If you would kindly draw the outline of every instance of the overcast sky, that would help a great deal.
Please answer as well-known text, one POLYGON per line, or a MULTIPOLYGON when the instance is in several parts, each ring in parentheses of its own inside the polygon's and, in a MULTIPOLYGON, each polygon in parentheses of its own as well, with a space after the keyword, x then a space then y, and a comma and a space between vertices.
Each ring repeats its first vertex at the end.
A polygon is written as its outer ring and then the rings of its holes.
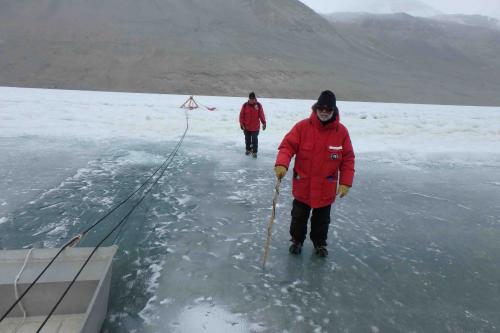
MULTIPOLYGON (((500 20, 500 0, 478 0, 468 1, 446 0, 419 0, 423 3, 446 14, 454 14, 458 13, 465 14, 479 14, 494 17, 500 20)), ((322 0, 299 0, 320 13, 329 13, 337 11, 341 11, 346 9, 346 2, 342 1, 322 0)), ((361 3, 366 0, 350 0, 351 3, 356 1, 361 3)))

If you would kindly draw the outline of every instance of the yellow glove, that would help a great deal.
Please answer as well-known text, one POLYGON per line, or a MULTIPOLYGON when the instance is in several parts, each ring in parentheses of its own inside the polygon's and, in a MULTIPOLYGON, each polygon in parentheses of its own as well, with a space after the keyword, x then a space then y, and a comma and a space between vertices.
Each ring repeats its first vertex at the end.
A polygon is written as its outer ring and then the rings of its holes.
POLYGON ((342 198, 348 194, 350 187, 346 185, 339 185, 339 187, 337 193, 338 194, 340 194, 340 198, 342 198))
POLYGON ((285 175, 287 171, 287 170, 284 166, 278 165, 279 166, 275 166, 274 170, 277 178, 280 179, 282 179, 285 175))

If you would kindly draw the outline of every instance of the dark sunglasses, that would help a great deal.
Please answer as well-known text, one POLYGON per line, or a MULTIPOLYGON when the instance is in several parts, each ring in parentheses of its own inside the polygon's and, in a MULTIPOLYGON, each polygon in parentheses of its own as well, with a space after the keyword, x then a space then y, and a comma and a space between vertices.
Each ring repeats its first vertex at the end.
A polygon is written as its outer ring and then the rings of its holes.
POLYGON ((333 109, 330 109, 326 107, 322 106, 316 106, 316 111, 326 112, 330 113, 334 111, 333 109))

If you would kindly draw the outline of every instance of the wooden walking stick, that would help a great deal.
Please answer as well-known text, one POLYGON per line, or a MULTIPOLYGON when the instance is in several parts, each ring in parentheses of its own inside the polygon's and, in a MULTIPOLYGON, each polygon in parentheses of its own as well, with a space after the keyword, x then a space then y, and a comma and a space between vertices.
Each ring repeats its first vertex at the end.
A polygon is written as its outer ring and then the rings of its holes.
POLYGON ((262 267, 265 268, 265 266, 269 250, 272 232, 272 226, 274 222, 275 218, 276 208, 276 203, 279 195, 279 191, 281 180, 282 179, 277 179, 275 187, 275 190, 273 198, 272 207, 272 211, 267 230, 267 238, 265 246, 264 251, 262 262, 262 267))

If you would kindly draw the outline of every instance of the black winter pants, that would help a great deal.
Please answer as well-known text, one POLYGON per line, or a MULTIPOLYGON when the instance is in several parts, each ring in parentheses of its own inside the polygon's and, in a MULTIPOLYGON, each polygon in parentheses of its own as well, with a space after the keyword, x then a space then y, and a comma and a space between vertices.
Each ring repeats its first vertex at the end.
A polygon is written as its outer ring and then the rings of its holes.
POLYGON ((257 153, 258 149, 258 139, 259 131, 249 131, 245 130, 244 132, 245 136, 245 140, 246 148, 247 151, 251 151, 255 153, 257 153))
MULTIPOLYGON (((327 245, 326 241, 330 222, 330 217, 331 205, 312 209, 311 225, 310 238, 315 247, 320 246, 325 246, 327 245)), ((292 217, 290 227, 290 233, 293 240, 297 242, 303 243, 306 237, 307 231, 307 225, 311 209, 311 207, 306 204, 294 199, 291 214, 292 217)))

